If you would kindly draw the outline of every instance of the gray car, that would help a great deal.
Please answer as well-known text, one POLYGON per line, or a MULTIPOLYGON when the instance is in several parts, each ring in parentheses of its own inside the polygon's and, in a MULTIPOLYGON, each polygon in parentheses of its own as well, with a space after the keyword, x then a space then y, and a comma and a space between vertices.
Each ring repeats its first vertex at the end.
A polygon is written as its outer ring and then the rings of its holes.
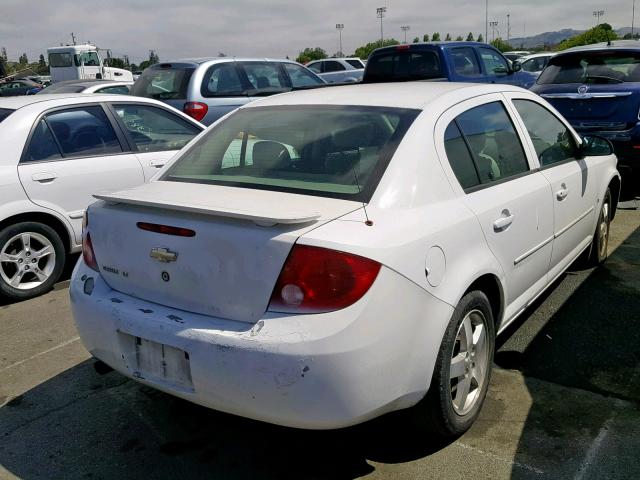
POLYGON ((313 61, 306 64, 308 68, 320 76, 324 80, 329 83, 356 83, 362 81, 364 72, 365 65, 360 58, 355 57, 353 58, 332 58, 313 61))
POLYGON ((205 125, 209 125, 227 113, 253 100, 269 95, 300 89, 314 88, 323 86, 327 83, 304 66, 289 60, 266 59, 222 58, 210 58, 188 59, 156 64, 144 70, 132 88, 131 95, 153 98, 167 103, 183 111, 205 125))

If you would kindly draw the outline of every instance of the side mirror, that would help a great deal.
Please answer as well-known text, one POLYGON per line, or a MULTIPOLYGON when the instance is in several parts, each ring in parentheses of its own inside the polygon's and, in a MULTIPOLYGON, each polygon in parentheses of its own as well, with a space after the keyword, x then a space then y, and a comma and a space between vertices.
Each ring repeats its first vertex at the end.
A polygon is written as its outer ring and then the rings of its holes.
POLYGON ((589 156, 605 156, 612 155, 614 152, 613 144, 607 139, 603 137, 592 135, 594 136, 583 136, 582 143, 579 148, 581 158, 589 156))
POLYGON ((512 62, 511 68, 512 72, 516 73, 522 70, 522 65, 520 61, 516 60, 512 62))

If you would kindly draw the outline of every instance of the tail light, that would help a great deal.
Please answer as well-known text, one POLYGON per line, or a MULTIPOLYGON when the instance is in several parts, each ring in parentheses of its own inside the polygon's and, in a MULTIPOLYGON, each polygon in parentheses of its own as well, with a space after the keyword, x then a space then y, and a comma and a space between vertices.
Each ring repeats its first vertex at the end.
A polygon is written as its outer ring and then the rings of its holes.
POLYGON ((201 121, 206 115, 208 111, 208 106, 206 103, 198 102, 186 102, 183 107, 183 111, 188 115, 198 121, 201 121))
POLYGON ((89 231, 88 230, 88 213, 86 210, 83 219, 82 246, 82 252, 84 263, 90 268, 96 271, 99 271, 99 269, 93 247, 89 231))
POLYGON ((348 307, 360 299, 369 289, 377 277, 381 266, 378 262, 348 253, 323 248, 301 245, 295 245, 286 261, 274 288, 269 307, 270 311, 293 313, 320 313, 333 311, 348 307))

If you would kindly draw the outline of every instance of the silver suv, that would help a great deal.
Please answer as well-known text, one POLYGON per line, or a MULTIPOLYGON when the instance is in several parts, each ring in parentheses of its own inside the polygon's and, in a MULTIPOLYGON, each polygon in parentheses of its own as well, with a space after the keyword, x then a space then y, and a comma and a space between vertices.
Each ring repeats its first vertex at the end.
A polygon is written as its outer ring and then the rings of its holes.
POLYGON ((131 95, 152 98, 163 101, 184 112, 205 125, 209 125, 227 113, 257 98, 298 89, 314 88, 325 85, 326 82, 304 66, 290 60, 223 58, 211 58, 189 59, 157 64, 147 68, 137 80, 131 90, 131 95))

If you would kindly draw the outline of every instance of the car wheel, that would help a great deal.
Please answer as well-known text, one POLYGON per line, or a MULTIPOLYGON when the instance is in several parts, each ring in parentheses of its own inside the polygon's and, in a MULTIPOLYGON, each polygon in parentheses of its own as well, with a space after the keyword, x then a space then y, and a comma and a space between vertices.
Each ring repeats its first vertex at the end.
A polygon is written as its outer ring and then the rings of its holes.
POLYGON ((424 416, 429 428, 442 436, 450 437, 460 435, 470 428, 477 417, 483 404, 490 381, 495 344, 495 326, 490 304, 485 294, 480 291, 473 291, 466 294, 459 303, 447 328, 437 359, 430 388, 420 408, 424 410, 424 416))
POLYGON ((608 255, 608 244, 610 228, 611 210, 612 204, 610 190, 607 189, 604 196, 596 228, 594 235, 588 262, 590 266, 596 266, 605 261, 608 255))
POLYGON ((65 261, 65 250, 62 241, 56 231, 44 224, 33 222, 24 222, 9 226, 0 231, 0 294, 13 300, 23 300, 37 296, 49 290, 59 278, 63 270, 65 261))

